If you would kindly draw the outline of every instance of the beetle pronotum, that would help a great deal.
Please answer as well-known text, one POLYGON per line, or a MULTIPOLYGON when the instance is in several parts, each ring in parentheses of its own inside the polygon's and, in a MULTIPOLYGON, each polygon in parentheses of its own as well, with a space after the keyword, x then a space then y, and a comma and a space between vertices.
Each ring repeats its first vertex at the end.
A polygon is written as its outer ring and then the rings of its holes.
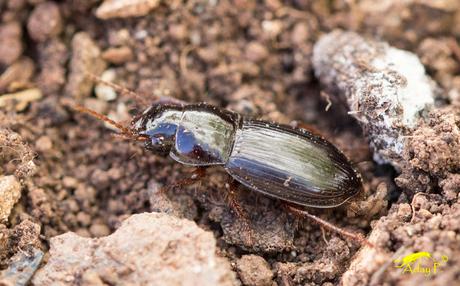
MULTIPOLYGON (((366 239, 359 235, 344 231, 298 207, 329 208, 337 207, 362 191, 362 182, 360 174, 353 168, 347 157, 332 144, 323 138, 303 129, 243 117, 236 113, 204 103, 194 104, 168 103, 158 103, 151 106, 133 119, 128 128, 98 113, 83 107, 75 107, 79 111, 88 113, 118 128, 125 137, 144 142, 145 148, 159 155, 167 155, 181 164, 198 167, 204 167, 220 165, 237 181, 252 190, 285 202, 288 209, 295 214, 307 217, 326 227, 344 235, 356 239, 365 244, 371 245, 366 239)), ((115 84, 102 82, 119 89, 115 84)))

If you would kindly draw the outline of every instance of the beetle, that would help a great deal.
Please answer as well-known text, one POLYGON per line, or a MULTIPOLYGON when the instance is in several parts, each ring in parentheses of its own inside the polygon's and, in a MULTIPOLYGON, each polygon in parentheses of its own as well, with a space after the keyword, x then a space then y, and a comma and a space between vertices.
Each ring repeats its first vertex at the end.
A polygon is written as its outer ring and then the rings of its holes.
POLYGON ((363 191, 361 175, 354 169, 351 163, 342 152, 331 143, 322 137, 304 129, 244 117, 237 113, 205 103, 191 104, 167 103, 154 103, 142 113, 134 117, 128 128, 96 112, 83 107, 75 107, 79 111, 88 113, 117 127, 125 137, 144 142, 146 149, 158 155, 168 155, 174 160, 182 164, 197 167, 222 166, 230 176, 249 189, 286 202, 289 210, 298 215, 307 217, 328 228, 371 246, 365 238, 341 229, 297 207, 333 208, 341 205, 363 191))
POLYGON ((361 177, 342 152, 325 139, 312 133, 307 130, 243 117, 236 113, 204 103, 186 105, 160 104, 152 106, 133 119, 130 129, 133 135, 144 138, 145 148, 157 154, 167 155, 181 164, 198 167, 202 167, 220 165, 237 181, 250 189, 278 199, 298 205, 319 208, 330 208, 339 206, 357 194, 362 190, 361 177))

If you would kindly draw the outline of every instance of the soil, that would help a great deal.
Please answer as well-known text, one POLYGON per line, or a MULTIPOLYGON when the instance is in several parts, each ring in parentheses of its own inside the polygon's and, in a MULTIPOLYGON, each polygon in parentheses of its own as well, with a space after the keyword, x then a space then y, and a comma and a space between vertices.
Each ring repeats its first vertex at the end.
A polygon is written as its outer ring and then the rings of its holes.
MULTIPOLYGON (((369 37, 375 37, 418 54, 429 73, 439 86, 439 100, 447 112, 456 113, 460 104, 460 49, 456 41, 460 36, 460 6, 454 1, 442 1, 436 6, 423 1, 389 1, 387 6, 374 5, 373 1, 232 1, 134 1, 142 4, 129 11, 100 10, 100 1, 0 0, 0 94, 14 97, 0 106, 0 176, 14 175, 22 185, 21 197, 0 227, 0 269, 8 269, 15 254, 40 249, 47 253, 51 237, 71 231, 83 237, 102 237, 112 234, 130 214, 159 211, 195 221, 200 227, 213 233, 217 241, 218 254, 229 260, 238 278, 246 285, 346 285, 416 284, 425 283, 451 285, 460 278, 460 233, 459 170, 448 166, 459 160, 433 160, 427 168, 421 163, 401 172, 417 181, 394 184, 398 175, 392 166, 373 163, 372 153, 359 125, 348 113, 343 103, 323 93, 313 72, 312 59, 313 46, 320 36, 336 28, 352 30, 369 37), (205 101, 249 116, 288 124, 295 121, 311 125, 342 150, 355 163, 364 180, 366 212, 352 211, 349 204, 333 210, 310 210, 343 229, 370 236, 382 253, 328 231, 307 220, 300 220, 283 210, 278 202, 240 187, 239 200, 248 217, 250 231, 227 203, 229 177, 221 167, 209 168, 204 180, 197 184, 174 188, 165 193, 158 193, 161 186, 170 186, 191 175, 192 169, 144 150, 141 144, 114 137, 107 125, 71 108, 76 103, 89 107, 120 122, 129 122, 130 118, 145 109, 153 99, 166 96, 192 103, 205 101), (402 248, 412 252, 425 251, 449 257, 448 265, 435 275, 404 275, 392 265, 393 254, 402 248), (125 92, 113 94, 113 89, 94 89, 96 82, 87 77, 86 72, 109 78, 117 84, 135 92, 138 96, 125 92), (448 174, 430 173, 430 185, 425 187, 420 169, 449 169, 448 174), (364 263, 366 255, 374 255, 373 263, 364 263)), ((420 154, 433 152, 429 145, 418 140, 411 145, 420 154)))

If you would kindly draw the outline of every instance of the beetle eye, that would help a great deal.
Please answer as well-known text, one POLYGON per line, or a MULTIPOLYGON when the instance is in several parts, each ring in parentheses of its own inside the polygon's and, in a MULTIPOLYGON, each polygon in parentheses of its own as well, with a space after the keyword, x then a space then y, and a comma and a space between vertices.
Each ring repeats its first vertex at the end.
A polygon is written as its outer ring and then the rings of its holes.
POLYGON ((165 140, 164 136, 160 136, 156 137, 157 136, 153 137, 152 136, 151 140, 152 145, 164 145, 164 138, 165 140))

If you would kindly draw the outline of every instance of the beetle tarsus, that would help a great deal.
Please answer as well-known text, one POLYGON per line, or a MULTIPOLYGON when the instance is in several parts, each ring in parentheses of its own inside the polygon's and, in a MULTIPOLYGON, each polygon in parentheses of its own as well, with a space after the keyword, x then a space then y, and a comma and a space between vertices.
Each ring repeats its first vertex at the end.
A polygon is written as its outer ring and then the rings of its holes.
POLYGON ((369 241, 361 234, 348 231, 336 226, 331 223, 316 216, 306 211, 289 204, 285 204, 286 207, 290 212, 299 217, 305 218, 305 217, 312 220, 318 224, 323 227, 339 234, 347 238, 358 241, 362 245, 366 245, 372 248, 376 248, 374 244, 369 241))

